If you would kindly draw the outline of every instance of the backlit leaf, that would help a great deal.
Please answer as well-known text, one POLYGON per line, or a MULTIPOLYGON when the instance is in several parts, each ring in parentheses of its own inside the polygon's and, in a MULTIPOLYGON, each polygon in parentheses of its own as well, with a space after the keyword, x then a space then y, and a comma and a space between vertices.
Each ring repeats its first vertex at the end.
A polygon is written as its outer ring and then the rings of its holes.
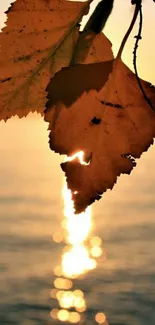
MULTIPOLYGON (((81 89, 77 88, 77 98, 70 84, 75 75, 75 69, 77 75, 85 68, 81 65, 74 66, 64 70, 69 73, 66 83, 68 83, 68 91, 64 96, 62 88, 55 102, 55 106, 48 109, 45 118, 50 124, 50 146, 52 150, 70 156, 81 150, 85 152, 85 160, 90 163, 82 166, 78 158, 71 161, 66 162, 61 165, 67 179, 68 186, 71 190, 76 212, 81 212, 91 203, 101 198, 101 194, 108 189, 112 189, 118 177, 121 173, 129 174, 135 165, 135 159, 139 157, 153 142, 153 138, 155 135, 155 113, 150 107, 144 98, 139 88, 136 77, 118 57, 116 60, 104 61, 98 69, 98 64, 86 66, 88 79, 91 74, 92 67, 98 72, 99 80, 95 78, 93 82, 88 80, 89 89, 84 85, 81 77, 81 89), (58 108, 59 110, 55 124, 52 124, 53 114, 58 108), (97 84, 100 79, 100 85, 97 84)), ((146 92, 155 108, 155 88, 145 81, 141 81, 146 92)), ((59 78, 62 78, 59 72, 59 78)))
POLYGON ((0 58, 0 118, 5 120, 13 115, 17 115, 20 117, 25 116, 31 111, 35 111, 43 113, 46 101, 46 94, 45 89, 52 76, 56 72, 64 66, 68 66, 72 57, 73 50, 78 38, 78 23, 82 17, 88 10, 88 3, 80 2, 73 2, 62 0, 17 0, 7 12, 8 16, 7 25, 0 34, 0 43, 1 47, 0 58))

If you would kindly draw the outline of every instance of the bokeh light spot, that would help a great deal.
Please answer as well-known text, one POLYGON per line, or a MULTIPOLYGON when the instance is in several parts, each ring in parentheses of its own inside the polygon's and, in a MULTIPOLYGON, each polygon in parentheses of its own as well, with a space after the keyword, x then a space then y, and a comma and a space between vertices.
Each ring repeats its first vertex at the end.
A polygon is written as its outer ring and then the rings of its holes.
POLYGON ((59 320, 63 322, 67 321, 69 318, 69 312, 67 310, 63 309, 61 310, 59 310, 58 315, 57 315, 59 320))
POLYGON ((53 319, 57 319, 59 310, 57 309, 52 309, 51 313, 50 311, 50 315, 53 319))
POLYGON ((102 252, 102 248, 98 246, 95 246, 91 248, 91 252, 90 250, 92 256, 98 258, 96 257, 100 257, 101 256, 103 251, 102 252))
POLYGON ((101 313, 97 313, 95 317, 96 322, 100 324, 102 324, 106 321, 106 317, 105 314, 100 312, 101 313))
POLYGON ((72 286, 72 281, 68 279, 62 278, 56 278, 54 282, 54 286, 59 289, 70 289, 72 286))
POLYGON ((80 322, 81 318, 80 314, 76 312, 71 312, 69 316, 69 322, 74 323, 72 324, 80 322))

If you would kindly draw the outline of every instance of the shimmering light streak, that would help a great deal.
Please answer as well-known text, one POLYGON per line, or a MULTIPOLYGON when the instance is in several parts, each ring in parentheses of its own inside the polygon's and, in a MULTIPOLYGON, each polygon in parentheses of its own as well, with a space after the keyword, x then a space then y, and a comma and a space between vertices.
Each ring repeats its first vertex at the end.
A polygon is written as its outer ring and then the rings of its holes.
MULTIPOLYGON (((57 243, 64 241, 66 245, 62 253, 61 260, 61 264, 55 267, 54 272, 56 278, 54 281, 54 287, 51 291, 51 298, 58 300, 59 309, 54 309, 50 312, 53 319, 57 319, 62 322, 79 323, 82 319, 83 313, 87 310, 87 306, 84 294, 81 290, 77 290, 73 289, 74 284, 72 279, 77 278, 81 275, 86 273, 91 270, 96 268, 97 264, 97 259, 102 255, 103 251, 101 245, 102 245, 102 241, 100 237, 92 237, 91 233, 93 226, 91 208, 87 208, 84 212, 78 215, 74 213, 74 210, 71 193, 66 184, 65 184, 62 192, 64 203, 64 215, 65 219, 61 222, 61 229, 53 234, 53 240, 57 243)), ((84 153, 81 151, 66 159, 70 161, 78 157, 81 164, 89 165, 84 160, 84 153)), ((104 318, 99 312, 95 318, 98 323, 104 318)))

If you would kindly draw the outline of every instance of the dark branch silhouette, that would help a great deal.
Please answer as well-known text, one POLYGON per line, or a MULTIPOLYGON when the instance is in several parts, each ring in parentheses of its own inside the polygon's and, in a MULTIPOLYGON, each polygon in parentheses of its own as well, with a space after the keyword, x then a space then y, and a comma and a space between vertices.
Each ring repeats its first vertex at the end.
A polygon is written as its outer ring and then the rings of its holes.
POLYGON ((99 2, 90 18, 86 24, 84 28, 84 30, 90 30, 96 33, 100 33, 103 29, 106 23, 108 18, 112 11, 113 7, 114 0, 103 0, 99 2))
POLYGON ((139 87, 145 99, 151 108, 152 109, 155 111, 155 109, 151 102, 151 100, 150 100, 145 92, 140 79, 139 76, 137 66, 137 51, 139 42, 142 38, 142 34, 143 18, 142 7, 142 3, 140 3, 139 12, 140 16, 139 29, 138 34, 139 35, 135 36, 136 40, 134 49, 133 54, 133 62, 135 73, 139 87))

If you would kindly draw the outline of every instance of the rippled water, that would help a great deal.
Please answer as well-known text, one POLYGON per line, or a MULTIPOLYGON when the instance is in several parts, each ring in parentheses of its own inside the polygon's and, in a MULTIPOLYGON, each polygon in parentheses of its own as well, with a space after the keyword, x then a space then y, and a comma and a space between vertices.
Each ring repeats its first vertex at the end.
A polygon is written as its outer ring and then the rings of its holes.
MULTIPOLYGON (((94 204, 89 216, 85 215, 71 222, 70 232, 73 246, 66 246, 66 239, 69 233, 64 231, 64 214, 68 215, 72 212, 64 212, 65 206, 69 208, 70 204, 69 197, 63 201, 62 189, 64 185, 63 174, 59 167, 60 157, 52 153, 48 147, 47 125, 37 115, 22 120, 14 119, 6 123, 1 122, 0 127, 1 138, 0 143, 1 158, 0 163, 0 274, 0 324, 23 325, 62 324, 59 320, 52 318, 52 310, 63 309, 58 306, 61 302, 59 291, 63 291, 59 278, 64 278, 64 272, 69 272, 70 285, 63 290, 81 294, 84 299, 84 307, 83 312, 77 312, 81 319, 80 323, 76 314, 72 315, 72 323, 93 325, 97 324, 95 317, 97 313, 105 313, 109 325, 153 325, 155 321, 155 200, 155 173, 154 169, 155 147, 151 147, 149 151, 143 155, 136 168, 130 176, 121 176, 114 190, 106 193, 101 201, 94 204), (63 259, 64 255, 81 240, 82 230, 86 234, 82 243, 90 259, 97 262, 89 263, 85 253, 82 255, 76 249, 67 261, 67 269, 64 268, 63 259), (92 257, 93 239, 97 236, 102 253, 100 257, 92 257), (81 275, 72 277, 79 266, 81 275), (87 267, 93 268, 87 272, 87 267), (57 294, 58 299, 53 297, 57 294), (75 221, 77 232, 74 226, 75 221)), ((74 313, 76 308, 71 307, 70 311, 74 313)))

